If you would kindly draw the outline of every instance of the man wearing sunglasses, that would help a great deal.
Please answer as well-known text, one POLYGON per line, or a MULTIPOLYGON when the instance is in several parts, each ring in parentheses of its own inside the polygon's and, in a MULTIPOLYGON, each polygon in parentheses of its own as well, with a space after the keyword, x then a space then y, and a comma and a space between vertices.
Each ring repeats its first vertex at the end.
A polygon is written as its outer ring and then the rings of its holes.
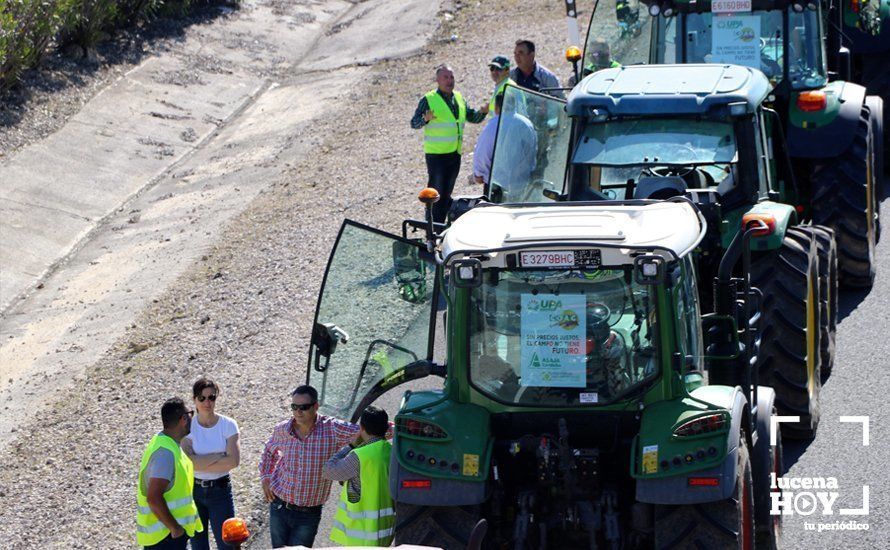
POLYGON ((154 436, 144 452, 140 465, 137 488, 137 542, 142 547, 156 549, 185 549, 188 541, 197 532, 204 530, 192 495, 194 480, 192 460, 180 449, 181 440, 189 434, 193 412, 187 409, 181 398, 171 398, 164 403, 161 409, 163 430, 154 436))
MULTIPOLYGON (((321 517, 322 506, 330 495, 331 481, 323 479, 322 472, 325 463, 342 447, 353 441, 361 429, 358 425, 317 413, 319 408, 317 390, 310 385, 301 385, 292 392, 290 406, 292 417, 276 425, 270 438, 266 444, 259 467, 264 495, 270 506, 270 530, 272 547, 303 545, 310 548, 314 541, 321 517)), ((391 423, 386 437, 392 438, 391 423)))

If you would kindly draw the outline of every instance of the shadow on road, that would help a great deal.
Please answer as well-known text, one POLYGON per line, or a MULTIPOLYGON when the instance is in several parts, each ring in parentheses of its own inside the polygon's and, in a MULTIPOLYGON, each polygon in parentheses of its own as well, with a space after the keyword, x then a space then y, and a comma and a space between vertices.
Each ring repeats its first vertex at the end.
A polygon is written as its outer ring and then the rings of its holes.
POLYGON ((795 463, 799 461, 802 456, 813 441, 814 440, 794 440, 783 438, 782 442, 783 474, 786 474, 795 463))
POLYGON ((848 316, 864 301, 871 291, 871 289, 845 289, 840 291, 838 301, 838 323, 848 316))

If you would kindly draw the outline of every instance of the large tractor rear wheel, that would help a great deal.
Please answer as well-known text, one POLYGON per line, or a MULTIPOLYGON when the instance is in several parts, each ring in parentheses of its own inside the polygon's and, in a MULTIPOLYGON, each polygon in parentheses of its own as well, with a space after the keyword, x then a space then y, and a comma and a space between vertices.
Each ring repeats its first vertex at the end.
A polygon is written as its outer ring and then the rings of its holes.
POLYGON ((473 530, 479 519, 479 506, 466 506, 438 507, 413 505, 396 502, 396 523, 394 533, 395 545, 410 544, 439 547, 445 550, 462 550, 466 548, 473 530))
MULTIPOLYGON (((833 230, 823 226, 812 226, 806 227, 800 226, 799 230, 812 237, 816 242, 818 254, 820 287, 820 341, 821 377, 823 381, 827 379, 833 368, 836 352, 836 333, 838 310, 838 286, 837 249, 833 230)), ((806 246, 804 240, 800 240, 802 245, 806 246)))
POLYGON ((881 97, 871 95, 866 97, 866 105, 869 110, 869 118, 871 125, 873 142, 875 185, 878 208, 878 212, 881 199, 885 198, 886 188, 886 148, 884 132, 884 103, 881 97))
POLYGON ((834 228, 837 243, 841 285, 848 287, 869 287, 873 284, 876 266, 875 247, 877 236, 877 199, 873 166, 874 156, 871 127, 868 108, 862 108, 856 133, 849 148, 840 156, 815 165, 810 178, 813 190, 812 209, 814 223, 834 228))
POLYGON ((820 367, 821 362, 820 349, 820 281, 817 243, 807 231, 793 227, 788 229, 781 247, 777 250, 758 256, 752 263, 752 284, 764 293, 760 324, 762 339, 757 361, 760 384, 772 387, 776 393, 776 405, 781 415, 800 416, 800 423, 781 423, 783 435, 795 438, 814 438, 819 421, 819 396, 821 388, 820 367))
POLYGON ((675 549, 709 549, 713 548, 747 550, 754 549, 755 527, 752 470, 747 442, 744 434, 741 434, 737 457, 735 488, 731 497, 725 500, 713 503, 674 506, 670 505, 657 505, 655 509, 655 548, 660 550, 675 549))

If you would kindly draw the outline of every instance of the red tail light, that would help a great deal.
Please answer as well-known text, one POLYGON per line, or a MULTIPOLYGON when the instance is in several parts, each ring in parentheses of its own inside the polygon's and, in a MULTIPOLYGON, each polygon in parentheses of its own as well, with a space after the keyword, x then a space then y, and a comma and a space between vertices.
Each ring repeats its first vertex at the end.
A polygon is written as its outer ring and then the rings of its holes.
POLYGON ((427 489, 431 488, 431 480, 402 480, 402 488, 423 489, 427 489))
POLYGON ((683 424, 673 431, 676 436, 684 437, 693 436, 720 431, 727 427, 727 423, 725 415, 721 414, 713 414, 696 418, 683 424))
POLYGON ((396 423, 396 427, 397 433, 418 437, 433 439, 444 439, 448 437, 445 431, 433 424, 423 421, 407 418, 397 418, 396 423))
POLYGON ((693 487, 719 487, 719 478, 715 477, 689 477, 688 480, 688 486, 693 487))

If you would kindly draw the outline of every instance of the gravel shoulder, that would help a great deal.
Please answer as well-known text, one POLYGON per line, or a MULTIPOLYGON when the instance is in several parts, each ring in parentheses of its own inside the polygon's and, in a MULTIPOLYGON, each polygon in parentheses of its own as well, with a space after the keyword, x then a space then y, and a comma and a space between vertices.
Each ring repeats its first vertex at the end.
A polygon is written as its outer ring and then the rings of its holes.
MULTIPOLYGON (((409 129, 408 121, 421 94, 432 87, 432 67, 446 61, 455 68, 460 88, 473 106, 487 100, 491 85, 485 63, 495 54, 510 54, 514 40, 523 35, 539 44, 539 60, 565 74, 560 58, 565 32, 562 2, 542 1, 530 5, 498 0, 474 5, 448 5, 436 16, 441 26, 422 52, 407 59, 370 63, 321 56, 311 60, 311 73, 282 75, 274 81, 282 89, 305 85, 295 101, 310 106, 316 96, 334 97, 335 108, 310 127, 281 125, 287 136, 270 151, 252 137, 274 133, 275 121, 288 121, 287 95, 254 107, 271 110, 264 131, 236 125, 216 138, 227 154, 197 159, 199 170, 169 179, 170 190, 145 195, 153 213, 123 211, 109 223, 109 232, 78 254, 84 265, 97 260, 105 268, 73 283, 54 279, 46 287, 57 294, 76 288, 67 301, 88 306, 76 314, 82 319, 57 347, 46 342, 59 337, 56 326, 48 325, 23 339, 21 333, 2 335, 21 347, 37 346, 45 356, 42 369, 17 380, 17 391, 2 395, 3 417, 16 413, 15 425, 4 431, 0 459, 0 537, 11 546, 122 547, 132 545, 133 490, 138 460, 147 439, 158 429, 157 408, 166 396, 187 394, 191 382, 202 373, 218 379, 224 388, 219 411, 237 419, 242 427, 243 461, 233 475, 237 506, 258 533, 252 547, 267 548, 266 507, 261 500, 256 466, 265 440, 275 422, 287 416, 286 393, 305 378, 306 355, 315 300, 331 244, 344 217, 396 232, 403 217, 421 214, 414 197, 425 179, 420 134, 409 129), (231 178, 226 184, 231 220, 205 227, 200 208, 224 177, 238 171, 247 193, 231 178), (174 259, 173 283, 132 276, 119 283, 126 273, 136 274, 161 257, 174 259), (89 297, 102 292, 104 285, 117 286, 106 303, 104 334, 81 327, 97 314, 89 297), (177 234, 183 215, 195 217, 194 229, 177 234), (76 362, 69 355, 88 350, 96 357, 76 362), (65 525, 65 529, 46 529, 46 525, 65 525), (126 298, 140 291, 140 300, 126 298), (333 71, 337 64, 353 65, 333 71)), ((32 304, 32 315, 56 316, 65 304, 51 300, 32 304)), ((476 191, 466 181, 472 159, 467 149, 458 193, 476 191)), ((472 145, 481 127, 469 127, 467 145, 472 145)), ((325 542, 330 520, 326 518, 317 542, 325 542)))

